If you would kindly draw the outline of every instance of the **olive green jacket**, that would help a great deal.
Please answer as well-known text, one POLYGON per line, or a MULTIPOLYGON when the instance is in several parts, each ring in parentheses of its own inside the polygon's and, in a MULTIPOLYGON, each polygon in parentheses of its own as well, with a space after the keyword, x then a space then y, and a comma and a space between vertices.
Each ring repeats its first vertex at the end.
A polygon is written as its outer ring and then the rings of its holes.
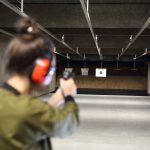
POLYGON ((39 100, 35 98, 31 97, 27 95, 21 95, 17 96, 10 92, 6 90, 0 88, 0 150, 43 150, 43 149, 42 145, 38 141, 46 135, 50 137, 58 136, 61 137, 71 134, 76 128, 78 124, 78 108, 76 104, 76 103, 71 101, 65 104, 63 108, 55 108, 51 107, 39 100))

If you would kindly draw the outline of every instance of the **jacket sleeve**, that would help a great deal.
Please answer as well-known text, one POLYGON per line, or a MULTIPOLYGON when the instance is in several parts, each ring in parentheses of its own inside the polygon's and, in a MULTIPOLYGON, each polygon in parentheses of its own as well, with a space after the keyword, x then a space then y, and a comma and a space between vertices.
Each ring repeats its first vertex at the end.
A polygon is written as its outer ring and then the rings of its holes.
POLYGON ((29 102, 27 112, 28 110, 27 114, 26 121, 30 129, 31 126, 35 132, 39 131, 38 132, 46 134, 52 137, 52 136, 56 136, 63 137, 71 134, 76 130, 79 123, 78 108, 77 104, 73 101, 69 101, 61 108, 57 108, 51 107, 41 101, 37 99, 30 99, 29 102))

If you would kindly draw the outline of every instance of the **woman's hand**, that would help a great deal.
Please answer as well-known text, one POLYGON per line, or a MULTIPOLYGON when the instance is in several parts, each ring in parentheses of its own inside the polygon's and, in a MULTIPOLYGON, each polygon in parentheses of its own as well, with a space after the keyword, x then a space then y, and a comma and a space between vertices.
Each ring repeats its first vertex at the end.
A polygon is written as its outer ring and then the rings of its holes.
POLYGON ((61 103, 64 103, 64 96, 66 96, 70 95, 74 97, 75 96, 77 92, 77 88, 75 83, 73 79, 71 78, 67 80, 64 80, 62 77, 59 81, 60 86, 57 90, 56 93, 54 93, 48 101, 48 104, 51 106, 57 106, 61 103))
POLYGON ((64 95, 62 96, 72 95, 70 96, 75 96, 75 95, 77 92, 77 88, 75 83, 73 79, 74 78, 72 78, 66 80, 62 78, 59 80, 60 84, 60 88, 62 91, 64 95))

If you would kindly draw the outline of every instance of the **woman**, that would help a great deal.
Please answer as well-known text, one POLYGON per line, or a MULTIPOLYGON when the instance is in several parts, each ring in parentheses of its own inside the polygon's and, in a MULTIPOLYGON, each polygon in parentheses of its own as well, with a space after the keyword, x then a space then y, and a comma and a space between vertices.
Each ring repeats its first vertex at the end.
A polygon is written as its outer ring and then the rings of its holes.
POLYGON ((20 34, 10 41, 5 52, 5 59, 4 63, 5 73, 5 81, 3 85, 0 89, 0 150, 19 150, 23 149, 36 150, 51 149, 51 147, 45 139, 48 137, 59 136, 64 136, 72 133, 78 124, 78 108, 75 102, 73 97, 76 90, 76 86, 73 79, 63 80, 65 79, 60 79, 60 86, 55 93, 49 99, 47 103, 43 103, 43 102, 28 95, 36 86, 40 88, 44 85, 50 82, 55 69, 55 58, 53 52, 52 53, 53 46, 49 39, 40 33, 40 32, 35 21, 29 18, 23 18, 17 22, 17 28, 20 34), (58 108, 58 104, 64 102, 62 101, 66 102, 62 108, 58 108))

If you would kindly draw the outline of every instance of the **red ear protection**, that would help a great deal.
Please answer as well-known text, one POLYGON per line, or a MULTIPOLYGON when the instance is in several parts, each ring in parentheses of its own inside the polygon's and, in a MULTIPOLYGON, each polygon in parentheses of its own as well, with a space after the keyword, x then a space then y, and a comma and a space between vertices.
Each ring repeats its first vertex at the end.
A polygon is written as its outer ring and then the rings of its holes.
POLYGON ((35 62, 35 64, 32 71, 31 76, 31 80, 35 83, 42 83, 49 70, 51 66, 50 60, 47 58, 39 58, 41 59, 37 59, 35 62))

